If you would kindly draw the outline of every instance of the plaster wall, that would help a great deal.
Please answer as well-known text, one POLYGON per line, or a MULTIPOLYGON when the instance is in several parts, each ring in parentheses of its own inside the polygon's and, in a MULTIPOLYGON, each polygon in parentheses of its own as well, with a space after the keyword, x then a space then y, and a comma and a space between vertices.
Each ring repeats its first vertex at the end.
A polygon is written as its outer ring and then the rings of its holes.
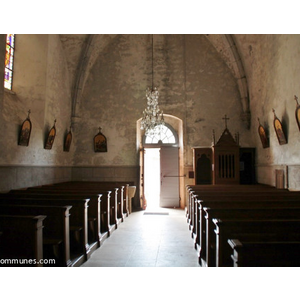
MULTIPOLYGON (((81 104, 81 114, 76 120, 76 152, 74 158, 74 166, 121 165, 129 166, 138 165, 138 153, 136 149, 136 121, 141 117, 146 104, 145 90, 152 85, 152 48, 151 35, 119 35, 108 45, 104 52, 99 55, 94 65, 84 88, 81 104), (108 153, 93 153, 93 138, 98 132, 98 126, 102 127, 102 133, 107 137, 108 147, 108 153)), ((177 117, 183 121, 183 129, 184 165, 192 165, 192 147, 210 145, 212 140, 212 130, 216 130, 216 136, 221 135, 225 127, 223 118, 226 113, 229 117, 229 128, 233 134, 240 131, 240 140, 243 146, 253 146, 252 139, 241 120, 242 109, 239 99, 236 82, 230 71, 217 52, 203 35, 154 35, 153 70, 153 76, 154 86, 158 87, 160 93, 159 104, 164 113, 177 117)))
MULTIPOLYGON (((129 170, 138 186, 139 176, 139 154, 136 137, 137 131, 136 124, 146 106, 145 89, 153 84, 159 88, 160 95, 159 102, 163 112, 183 121, 182 134, 183 168, 185 173, 192 169, 192 147, 211 145, 213 129, 218 139, 224 129, 223 115, 229 116, 228 127, 232 134, 239 132, 241 147, 256 147, 257 176, 258 182, 275 185, 275 170, 280 169, 284 170, 286 188, 299 189, 300 174, 299 149, 300 135, 294 116, 296 104, 293 96, 299 94, 300 67, 298 63, 300 56, 300 35, 235 35, 235 41, 243 62, 249 89, 251 117, 251 130, 247 130, 242 120, 242 107, 235 78, 220 54, 204 35, 154 35, 153 70, 152 75, 152 50, 151 35, 120 35, 106 36, 105 43, 93 53, 88 72, 78 100, 77 115, 73 117, 73 142, 69 153, 63 151, 64 137, 71 124, 72 99, 71 94, 73 86, 75 65, 70 65, 69 52, 75 47, 67 48, 59 35, 17 35, 13 94, 0 87, 0 100, 2 137, 0 141, 1 153, 0 162, 1 176, 8 183, 1 186, 26 186, 41 182, 51 182, 81 177, 83 181, 91 175, 105 180, 122 177, 129 170), (20 126, 26 117, 29 109, 33 127, 29 147, 22 147, 17 145, 20 126), (274 133, 272 107, 283 124, 289 144, 280 146, 274 133), (93 138, 98 132, 98 127, 102 127, 103 134, 108 138, 108 153, 94 153, 93 148, 93 138), (45 136, 56 118, 57 135, 52 150, 44 150, 45 136), (257 130, 258 124, 257 117, 267 129, 271 147, 262 149, 257 130), (33 174, 39 174, 39 180, 35 180, 34 175, 24 177, 24 168, 30 168, 33 174), (62 168, 57 172, 49 172, 51 167, 62 168), (44 168, 44 175, 32 168, 44 168), (113 173, 103 177, 101 171, 113 173), (18 177, 18 184, 14 183, 18 177)), ((5 35, 0 35, 0 64, 4 70, 5 35)))
POLYGON ((236 81, 227 65, 223 61, 220 55, 203 35, 154 35, 153 42, 153 74, 152 70, 152 35, 118 35, 112 39, 110 44, 100 53, 93 66, 89 71, 89 76, 84 87, 80 104, 81 111, 74 119, 74 130, 76 137, 74 159, 74 169, 78 177, 79 170, 85 170, 87 176, 79 175, 84 180, 99 169, 108 167, 112 174, 116 174, 122 168, 137 168, 135 181, 137 186, 139 181, 139 152, 137 148, 137 134, 136 123, 141 117, 146 105, 145 90, 153 85, 160 91, 159 104, 164 113, 179 118, 183 123, 182 142, 181 147, 183 154, 181 175, 186 176, 183 188, 189 181, 187 174, 192 168, 193 159, 192 154, 192 147, 199 146, 210 146, 212 141, 212 133, 214 129, 218 138, 226 127, 222 119, 226 113, 230 119, 228 126, 233 135, 239 131, 241 144, 246 147, 253 146, 252 139, 242 120, 242 107, 236 81), (102 133, 106 136, 108 145, 108 153, 95 153, 93 149, 93 138, 98 132, 98 127, 102 127, 102 133))
POLYGON ((257 156, 257 176, 258 182, 275 186, 275 170, 280 169, 284 170, 284 180, 286 188, 295 189, 300 189, 300 160, 299 156, 300 138, 300 133, 296 122, 295 115, 296 102, 293 95, 300 95, 300 67, 299 63, 300 59, 300 35, 236 35, 235 38, 241 53, 243 53, 243 61, 249 86, 251 117, 251 133, 257 146, 256 150, 257 156), (279 145, 273 125, 274 115, 272 111, 273 107, 277 116, 281 121, 287 137, 288 143, 284 145, 279 145), (270 147, 264 149, 261 144, 257 131, 259 123, 257 117, 266 129, 269 137, 270 147))
MULTIPOLYGON (((0 142, 1 154, 0 158, 1 178, 1 191, 10 188, 17 188, 69 179, 71 175, 69 168, 72 164, 72 149, 69 153, 63 152, 63 144, 64 134, 71 124, 70 113, 71 109, 70 90, 64 54, 58 35, 25 35, 16 35, 16 44, 13 84, 13 92, 5 90, 1 86, 1 115, 2 135, 0 142), (21 125, 28 115, 29 108, 31 112, 30 117, 32 124, 32 128, 29 147, 18 146, 18 138, 21 125), (47 134, 54 123, 55 118, 57 131, 52 150, 44 150, 44 144, 47 134), (63 170, 53 171, 50 167, 67 167, 63 170)), ((5 47, 5 35, 1 35, 1 47, 0 58, 4 63, 5 47)))

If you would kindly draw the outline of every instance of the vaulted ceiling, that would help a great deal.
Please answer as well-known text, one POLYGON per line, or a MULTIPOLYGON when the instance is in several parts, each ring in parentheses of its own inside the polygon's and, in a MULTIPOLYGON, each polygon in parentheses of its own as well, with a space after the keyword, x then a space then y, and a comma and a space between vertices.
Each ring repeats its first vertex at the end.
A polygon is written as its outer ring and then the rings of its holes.
MULTIPOLYGON (((68 66, 72 82, 72 115, 76 116, 77 103, 80 98, 80 93, 83 89, 85 82, 88 77, 89 72, 99 54, 105 53, 105 49, 113 40, 118 35, 98 34, 100 35, 90 34, 61 34, 60 37, 66 56, 68 66)), ((234 35, 224 34, 209 34, 204 35, 220 55, 232 73, 236 80, 240 95, 240 100, 243 108, 244 118, 247 127, 250 128, 250 119, 249 98, 246 74, 243 63, 245 60, 246 53, 242 53, 237 47, 234 35)))

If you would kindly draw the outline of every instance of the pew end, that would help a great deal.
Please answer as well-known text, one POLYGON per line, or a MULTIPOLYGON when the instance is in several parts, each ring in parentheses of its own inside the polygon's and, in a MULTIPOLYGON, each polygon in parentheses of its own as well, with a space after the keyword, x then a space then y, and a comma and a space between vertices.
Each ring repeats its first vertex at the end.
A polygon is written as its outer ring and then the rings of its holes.
POLYGON ((233 267, 300 267, 300 259, 299 255, 300 251, 300 241, 255 241, 242 241, 238 239, 228 239, 228 243, 232 249, 233 253, 232 252, 231 256, 233 263, 233 267))

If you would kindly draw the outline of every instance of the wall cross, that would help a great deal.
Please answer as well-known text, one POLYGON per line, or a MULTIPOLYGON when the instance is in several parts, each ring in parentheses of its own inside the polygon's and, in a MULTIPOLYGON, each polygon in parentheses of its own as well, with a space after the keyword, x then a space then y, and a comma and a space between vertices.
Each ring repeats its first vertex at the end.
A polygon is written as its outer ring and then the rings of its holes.
POLYGON ((221 119, 225 120, 225 126, 227 130, 227 120, 229 120, 229 119, 225 113, 225 117, 221 119))

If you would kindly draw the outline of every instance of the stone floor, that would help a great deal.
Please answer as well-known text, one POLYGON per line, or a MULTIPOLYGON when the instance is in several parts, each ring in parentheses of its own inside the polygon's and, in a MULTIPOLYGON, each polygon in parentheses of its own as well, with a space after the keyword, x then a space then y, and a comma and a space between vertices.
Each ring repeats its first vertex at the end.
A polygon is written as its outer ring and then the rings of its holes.
POLYGON ((196 250, 194 248, 193 243, 185 216, 184 210, 178 209, 163 209, 162 208, 152 211, 141 211, 130 214, 113 234, 104 242, 102 246, 93 253, 88 261, 81 266, 83 267, 199 267, 196 250), (145 212, 151 214, 144 214, 145 212))

